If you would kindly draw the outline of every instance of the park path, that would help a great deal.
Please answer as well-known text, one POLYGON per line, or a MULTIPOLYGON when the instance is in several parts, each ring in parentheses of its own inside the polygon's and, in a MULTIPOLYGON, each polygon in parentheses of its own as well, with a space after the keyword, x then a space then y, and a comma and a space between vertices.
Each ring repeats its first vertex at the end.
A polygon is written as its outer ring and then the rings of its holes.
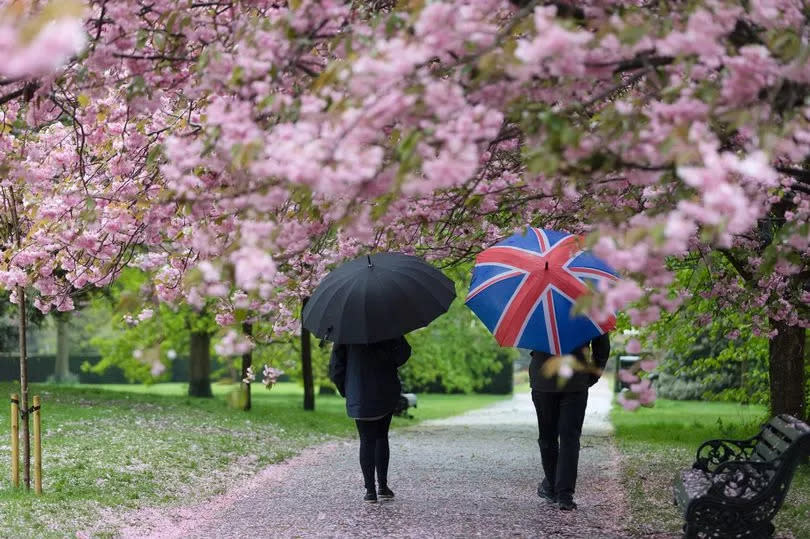
POLYGON ((580 510, 566 514, 536 496, 535 489, 541 475, 536 421, 529 393, 522 393, 493 406, 443 420, 428 421, 392 432, 390 483, 396 494, 396 500, 374 504, 364 504, 356 441, 335 442, 311 448, 284 463, 270 466, 243 484, 225 494, 195 507, 141 513, 130 521, 131 525, 122 531, 123 537, 205 537, 460 537, 626 538, 621 528, 626 505, 619 482, 618 456, 610 436, 611 427, 608 417, 612 397, 608 383, 604 379, 591 390, 583 437, 577 497, 580 510))

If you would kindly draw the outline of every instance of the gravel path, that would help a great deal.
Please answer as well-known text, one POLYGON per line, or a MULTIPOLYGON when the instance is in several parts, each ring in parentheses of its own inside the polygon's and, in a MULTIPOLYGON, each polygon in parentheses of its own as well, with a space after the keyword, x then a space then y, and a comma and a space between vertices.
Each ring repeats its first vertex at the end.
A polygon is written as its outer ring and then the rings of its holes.
POLYGON ((314 447, 282 464, 270 466, 243 485, 198 507, 138 512, 123 533, 125 537, 483 537, 624 538, 620 525, 624 516, 625 501, 618 480, 618 456, 610 437, 609 412, 611 395, 608 382, 602 381, 591 390, 581 453, 576 512, 566 514, 537 497, 534 491, 541 476, 535 416, 529 394, 518 394, 511 400, 449 419, 424 422, 414 427, 392 432, 390 483, 397 496, 393 501, 371 505, 362 503, 362 479, 357 461, 357 442, 353 440, 314 447))

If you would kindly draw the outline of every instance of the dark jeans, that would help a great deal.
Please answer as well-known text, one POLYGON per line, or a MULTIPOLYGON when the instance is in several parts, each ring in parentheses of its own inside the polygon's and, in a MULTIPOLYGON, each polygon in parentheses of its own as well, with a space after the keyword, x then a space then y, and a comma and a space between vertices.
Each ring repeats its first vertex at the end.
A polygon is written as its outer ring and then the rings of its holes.
POLYGON ((574 392, 548 392, 532 391, 532 399, 537 413, 539 430, 539 445, 546 486, 555 493, 560 501, 572 501, 576 483, 581 431, 584 419, 588 394, 587 390, 574 392))
POLYGON ((391 412, 382 418, 375 420, 355 420, 360 438, 360 446, 359 459, 364 478, 365 488, 369 490, 375 490, 374 474, 376 469, 379 487, 383 488, 387 487, 387 475, 389 460, 389 452, 388 433, 392 417, 391 412))

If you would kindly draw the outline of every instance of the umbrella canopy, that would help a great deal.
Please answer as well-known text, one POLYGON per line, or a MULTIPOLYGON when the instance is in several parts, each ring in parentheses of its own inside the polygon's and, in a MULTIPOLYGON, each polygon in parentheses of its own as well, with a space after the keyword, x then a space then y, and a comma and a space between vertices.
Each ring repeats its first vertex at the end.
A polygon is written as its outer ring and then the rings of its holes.
POLYGON ((303 325, 319 338, 330 340, 339 344, 365 344, 395 338, 427 325, 447 310, 455 297, 455 284, 441 272, 420 258, 399 253, 381 253, 361 257, 345 263, 328 274, 318 286, 302 311, 303 325))
POLYGON ((606 263, 582 248, 580 238, 563 232, 529 227, 525 231, 516 234, 483 251, 477 256, 466 304, 471 308, 493 334, 501 346, 545 351, 555 355, 568 353, 597 336, 612 330, 616 323, 614 315, 605 321, 597 321, 586 315, 573 315, 572 310, 576 299, 589 291, 588 283, 595 285, 601 280, 617 280, 616 272, 606 263))

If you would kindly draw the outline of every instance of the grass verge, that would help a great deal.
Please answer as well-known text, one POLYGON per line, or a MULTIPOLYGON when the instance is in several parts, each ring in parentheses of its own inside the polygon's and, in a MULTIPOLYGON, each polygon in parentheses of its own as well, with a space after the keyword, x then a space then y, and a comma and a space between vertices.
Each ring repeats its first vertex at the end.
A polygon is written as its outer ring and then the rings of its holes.
MULTIPOLYGON (((612 414, 618 448, 622 454, 623 481, 629 496, 631 516, 630 529, 638 537, 662 532, 679 533, 683 524, 682 517, 672 503, 672 481, 678 471, 692 465, 698 445, 710 438, 747 438, 758 432, 760 424, 768 419, 767 410, 760 406, 750 406, 732 403, 679 401, 657 400, 654 408, 643 408, 635 412, 628 412, 616 406, 612 414)), ((778 533, 790 533, 797 538, 810 537, 810 466, 805 465, 797 471, 785 504, 775 520, 778 533)))
MULTIPOLYGON (((158 384, 150 387, 133 385, 65 386, 34 385, 30 393, 42 396, 44 495, 39 498, 11 488, 8 472, 10 465, 9 413, 0 414, 0 469, 6 471, 0 481, 0 525, 4 537, 63 537, 97 524, 100 519, 110 518, 107 532, 115 533, 115 515, 141 507, 192 503, 224 491, 228 485, 272 463, 288 458, 307 446, 338 437, 355 436, 354 423, 346 417, 343 398, 318 394, 315 413, 302 410, 302 389, 295 384, 282 382, 269 391, 258 385, 253 390, 253 410, 245 412, 227 407, 228 394, 235 389, 235 385, 214 385, 214 399, 188 398, 185 384, 158 384)), ((504 397, 487 395, 420 395, 413 419, 394 418, 394 428, 415 424, 421 420, 445 417, 490 404, 504 397)), ((11 383, 0 383, 0 392, 7 394, 17 391, 11 383)))

